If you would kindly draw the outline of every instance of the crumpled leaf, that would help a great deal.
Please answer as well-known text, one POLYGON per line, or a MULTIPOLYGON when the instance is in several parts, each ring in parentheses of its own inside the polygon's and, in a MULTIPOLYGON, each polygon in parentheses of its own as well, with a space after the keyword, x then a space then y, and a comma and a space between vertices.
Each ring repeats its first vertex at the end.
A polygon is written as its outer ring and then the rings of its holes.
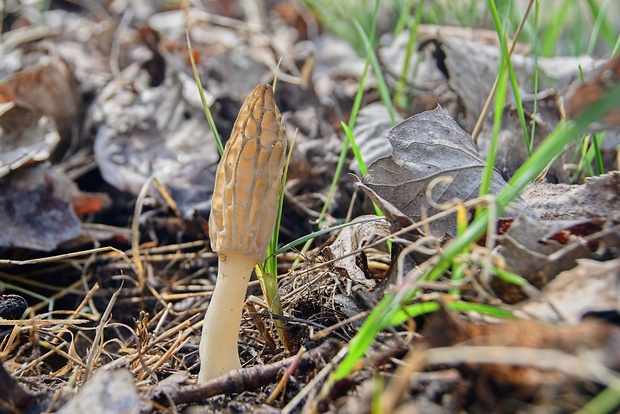
POLYGON ((13 102, 0 104, 0 179, 12 171, 30 163, 47 160, 60 141, 60 136, 52 119, 46 116, 42 116, 29 107, 13 102))
POLYGON ((373 238, 378 237, 383 237, 389 235, 389 224, 383 219, 377 216, 365 215, 355 219, 353 223, 360 220, 364 220, 364 223, 357 223, 343 229, 333 243, 329 246, 322 250, 322 254, 329 260, 335 259, 343 256, 343 258, 334 262, 334 267, 346 273, 346 275, 354 281, 363 285, 368 288, 375 287, 375 282, 369 278, 367 274, 363 269, 367 267, 365 257, 362 252, 352 256, 351 253, 358 250, 366 244, 373 238), (367 222, 368 218, 377 217, 376 221, 367 222))
MULTIPOLYGON (((439 213, 439 209, 430 204, 426 194, 429 183, 440 177, 447 177, 453 180, 451 184, 438 183, 431 192, 434 203, 443 204, 457 199, 464 201, 477 198, 485 162, 480 156, 473 141, 442 108, 437 109, 419 114, 404 121, 392 129, 387 135, 393 149, 392 155, 378 160, 371 165, 367 174, 362 181, 378 195, 390 203, 416 222, 422 220, 424 211, 429 216, 439 213)), ((456 217, 452 214, 444 219, 430 223, 430 229, 436 235, 447 234, 454 237, 456 230, 456 217)), ((494 171, 490 187, 489 193, 498 194, 506 184, 499 172, 494 171)), ((532 214, 520 199, 512 203, 511 207, 532 214)))
POLYGON ((75 213, 71 202, 65 198, 66 181, 50 168, 49 164, 45 163, 28 168, 22 168, 10 174, 0 184, 0 242, 0 247, 19 247, 45 251, 51 251, 60 243, 73 239, 82 233, 81 223, 75 213))
MULTIPOLYGON (((615 243, 605 229, 601 230, 600 226, 584 220, 580 221, 541 221, 532 219, 525 216, 519 216, 512 224, 509 230, 498 238, 499 245, 494 254, 499 262, 508 270, 525 278, 537 288, 541 289, 561 272, 575 267, 578 259, 594 257, 594 253, 583 239, 587 235, 593 244, 595 241, 591 239, 593 234, 600 235, 601 243, 615 243)), ((503 300, 510 303, 517 302, 525 298, 518 287, 495 278, 491 285, 498 296, 503 300)), ((610 228, 610 232, 618 232, 610 228)), ((600 249, 604 251, 604 245, 600 249)))
POLYGON ((163 86, 145 89, 137 96, 125 89, 118 89, 107 102, 99 102, 93 120, 103 122, 97 132, 94 148, 95 158, 104 179, 119 190, 137 195, 146 181, 153 175, 163 184, 168 186, 179 199, 178 206, 184 217, 190 217, 197 210, 209 209, 214 177, 213 172, 219 156, 213 136, 201 110, 192 106, 182 94, 181 85, 166 81, 163 86))
MULTIPOLYGON (((34 109, 38 114, 46 115, 54 120, 61 136, 67 140, 71 138, 71 130, 76 124, 82 105, 79 95, 76 82, 71 71, 65 62, 58 56, 36 55, 37 61, 35 65, 28 66, 21 71, 11 74, 0 81, 0 103, 16 102, 34 109)), ((35 59, 30 55, 28 59, 35 59)))
POLYGON ((560 322, 572 324, 578 324, 584 315, 590 312, 602 313, 607 312, 613 312, 620 313, 620 304, 618 300, 620 296, 620 287, 617 282, 620 278, 620 259, 602 262, 586 259, 577 260, 577 266, 560 274, 544 289, 544 301, 532 300, 527 302, 520 308, 525 314, 534 316, 538 319, 551 323, 560 322))
POLYGON ((620 221, 620 171, 613 171, 603 175, 586 179, 585 185, 554 184, 539 182, 533 183, 524 190, 521 196, 543 219, 552 220, 560 220, 597 219, 620 221))

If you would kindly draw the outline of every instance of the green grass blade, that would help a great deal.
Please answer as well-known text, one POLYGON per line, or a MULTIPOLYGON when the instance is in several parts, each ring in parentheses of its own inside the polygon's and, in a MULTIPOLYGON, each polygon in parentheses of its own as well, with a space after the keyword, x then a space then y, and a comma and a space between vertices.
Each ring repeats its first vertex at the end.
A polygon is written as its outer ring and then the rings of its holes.
POLYGON ((408 106, 408 102, 405 101, 404 92, 410 67, 411 61, 415 47, 417 38, 417 31, 422 19, 425 2, 425 0, 421 0, 416 9, 416 11, 413 24, 410 30, 405 59, 399 80, 396 88, 395 97, 395 102, 402 107, 408 106))
POLYGON ((364 30, 358 20, 354 19, 353 22, 358 33, 362 39, 366 48, 367 53, 370 58, 370 61, 377 81, 379 93, 383 102, 386 106, 388 110, 392 124, 397 125, 394 107, 390 95, 388 87, 384 78, 377 58, 369 38, 364 30))
POLYGON ((543 39, 542 48, 541 48, 543 56, 553 56, 556 45, 561 36, 564 27, 567 26, 566 21, 568 16, 568 12, 571 10, 571 4, 573 4, 575 0, 564 0, 561 4, 556 7, 553 21, 548 25, 544 34, 541 38, 543 39))
POLYGON ((493 129, 491 138, 491 142, 488 155, 486 160, 479 192, 479 197, 488 194, 495 169, 495 163, 497 150, 499 143, 499 136, 504 110, 507 85, 507 73, 506 60, 502 59, 500 63, 499 74, 495 98, 494 118, 493 129))
POLYGON ((616 31, 609 23, 607 18, 608 16, 608 11, 611 4, 612 0, 605 0, 601 6, 598 5, 598 1, 594 0, 587 0, 587 3, 590 9, 591 14, 595 20, 589 42, 586 51, 586 55, 591 55, 593 52, 596 45, 596 42, 600 34, 608 44, 610 46, 614 45, 616 35, 616 31))
POLYGON ((208 104, 204 95, 204 90, 197 70, 189 36, 189 31, 186 30, 186 37, 188 48, 188 52, 190 59, 194 78, 197 85, 203 108, 206 117, 211 130, 214 135, 216 142, 217 147, 221 157, 224 152, 224 148, 208 104))
POLYGON ((526 148, 530 149, 529 139, 522 102, 518 83, 512 62, 510 57, 510 53, 497 11, 494 0, 488 0, 489 5, 500 44, 501 48, 501 55, 507 66, 509 77, 513 91, 518 116, 525 142, 526 148))

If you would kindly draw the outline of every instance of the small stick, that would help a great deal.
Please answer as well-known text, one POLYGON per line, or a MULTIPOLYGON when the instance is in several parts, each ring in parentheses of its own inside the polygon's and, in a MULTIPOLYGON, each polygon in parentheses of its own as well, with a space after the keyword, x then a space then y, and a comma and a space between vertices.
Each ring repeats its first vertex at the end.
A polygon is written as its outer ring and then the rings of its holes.
POLYGON ((151 399, 156 403, 168 406, 171 400, 174 404, 194 403, 221 394, 239 393, 266 385, 275 381, 281 371, 298 360, 298 366, 300 370, 308 371, 319 368, 325 365, 325 361, 331 360, 338 351, 339 346, 336 341, 326 341, 318 347, 304 354, 301 358, 294 356, 275 363, 263 366, 257 366, 232 372, 227 375, 218 377, 203 383, 179 387, 165 396, 161 393, 153 394, 151 399))

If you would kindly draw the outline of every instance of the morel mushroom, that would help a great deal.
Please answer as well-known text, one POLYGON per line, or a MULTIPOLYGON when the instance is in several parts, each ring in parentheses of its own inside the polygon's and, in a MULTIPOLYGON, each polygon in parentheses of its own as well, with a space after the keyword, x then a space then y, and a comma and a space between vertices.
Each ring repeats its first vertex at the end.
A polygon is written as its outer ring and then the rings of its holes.
POLYGON ((285 159, 286 145, 284 122, 274 100, 272 88, 268 85, 258 85, 241 108, 217 171, 209 221, 209 234, 212 249, 218 253, 218 272, 216 284, 205 317, 199 350, 201 362, 198 383, 203 382, 241 368, 237 345, 238 335, 247 286, 254 266, 264 260, 275 223, 278 199, 285 159))

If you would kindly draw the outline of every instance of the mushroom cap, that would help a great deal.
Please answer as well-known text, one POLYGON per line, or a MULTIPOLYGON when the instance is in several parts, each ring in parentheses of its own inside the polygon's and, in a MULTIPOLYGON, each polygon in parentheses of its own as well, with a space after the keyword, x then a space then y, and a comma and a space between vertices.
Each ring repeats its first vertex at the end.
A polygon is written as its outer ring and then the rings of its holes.
POLYGON ((209 233, 212 250, 221 254, 230 251, 238 251, 255 259, 258 264, 264 260, 273 230, 278 209, 279 192, 282 179, 287 145, 284 122, 274 100, 272 86, 260 83, 248 97, 241 108, 217 169, 209 223, 209 233))

